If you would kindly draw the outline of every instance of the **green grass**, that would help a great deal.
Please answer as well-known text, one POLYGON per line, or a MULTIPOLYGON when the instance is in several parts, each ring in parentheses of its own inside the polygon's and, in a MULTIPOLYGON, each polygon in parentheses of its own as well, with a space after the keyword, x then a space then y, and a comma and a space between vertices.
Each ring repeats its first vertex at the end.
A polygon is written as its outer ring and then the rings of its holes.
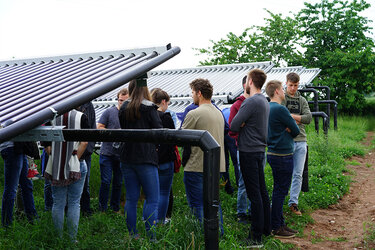
MULTIPOLYGON (((138 249, 204 249, 204 238, 203 229, 191 215, 186 198, 183 181, 183 173, 181 168, 181 172, 174 175, 173 187, 174 197, 174 205, 171 223, 157 228, 157 234, 158 242, 153 244, 148 241, 141 218, 141 203, 138 212, 138 222, 137 226, 143 239, 139 240, 133 240, 129 238, 124 217, 109 212, 105 213, 96 212, 89 218, 82 217, 80 221, 77 244, 71 244, 66 235, 61 239, 57 238, 54 230, 50 212, 44 212, 43 181, 34 181, 34 193, 36 206, 40 219, 32 225, 22 218, 15 218, 14 224, 7 230, 0 228, 0 249, 109 249, 115 248, 138 249)), ((368 129, 368 119, 359 117, 338 117, 338 131, 331 129, 326 137, 322 132, 317 136, 313 124, 308 126, 309 164, 309 192, 301 193, 299 203, 303 216, 295 216, 290 213, 285 202, 284 207, 286 221, 289 226, 299 231, 298 237, 303 237, 302 233, 305 226, 313 221, 309 214, 315 209, 324 208, 336 203, 348 191, 351 180, 346 165, 345 159, 353 155, 364 155, 368 150, 359 143, 365 136, 368 129)), ((221 187, 220 196, 224 219, 225 236, 219 240, 219 249, 240 249, 240 242, 248 236, 249 226, 236 223, 236 192, 232 195, 227 195, 221 187)), ((90 182, 90 186, 92 201, 92 207, 96 210, 98 206, 98 196, 100 185, 100 177, 98 155, 93 155, 90 182)), ((266 249, 292 249, 293 245, 284 243, 272 237, 267 237, 264 244, 266 249)), ((266 182, 268 191, 272 195, 272 173, 268 164, 265 169, 266 182)), ((230 172, 232 185, 235 185, 234 171, 232 166, 230 172)), ((0 192, 2 192, 4 179, 1 173, 0 178, 0 192)), ((0 157, 0 166, 4 165, 0 157)), ((340 238, 327 240, 343 240, 340 238)), ((326 239, 314 239, 317 241, 326 239)))

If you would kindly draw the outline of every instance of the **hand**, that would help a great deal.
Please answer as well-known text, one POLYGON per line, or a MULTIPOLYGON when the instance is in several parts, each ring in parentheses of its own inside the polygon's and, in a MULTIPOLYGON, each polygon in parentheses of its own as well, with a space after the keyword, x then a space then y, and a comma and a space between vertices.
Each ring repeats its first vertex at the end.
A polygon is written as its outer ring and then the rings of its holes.
POLYGON ((298 125, 301 124, 301 116, 299 115, 291 114, 292 118, 295 120, 298 125))
POLYGON ((46 148, 45 146, 45 150, 49 156, 50 154, 51 156, 51 146, 47 146, 46 148))
POLYGON ((241 127, 241 128, 245 126, 245 123, 243 122, 240 127, 241 127))
POLYGON ((291 133, 291 130, 287 127, 285 130, 290 133, 291 133))

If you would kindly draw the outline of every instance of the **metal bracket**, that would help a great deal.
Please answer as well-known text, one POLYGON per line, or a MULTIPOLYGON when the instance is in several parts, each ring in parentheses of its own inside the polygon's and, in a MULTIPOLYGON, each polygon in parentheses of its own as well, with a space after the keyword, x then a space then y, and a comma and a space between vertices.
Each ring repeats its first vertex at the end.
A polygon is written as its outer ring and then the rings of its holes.
POLYGON ((10 140, 12 141, 64 141, 62 130, 65 126, 39 126, 35 128, 15 137, 10 140))

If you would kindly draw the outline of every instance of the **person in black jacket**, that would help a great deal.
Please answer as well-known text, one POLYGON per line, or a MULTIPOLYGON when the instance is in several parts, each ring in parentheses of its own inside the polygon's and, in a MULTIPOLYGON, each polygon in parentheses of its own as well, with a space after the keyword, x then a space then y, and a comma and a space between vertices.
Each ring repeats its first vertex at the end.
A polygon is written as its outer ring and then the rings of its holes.
MULTIPOLYGON (((92 214, 92 210, 90 206, 90 199, 89 182, 90 178, 91 160, 91 156, 93 152, 95 146, 95 142, 88 142, 88 144, 85 151, 82 156, 82 159, 84 159, 86 163, 87 167, 87 173, 81 198, 80 202, 81 210, 82 214, 85 216, 89 216, 92 214)), ((83 113, 87 116, 89 129, 96 129, 96 123, 95 110, 91 101, 86 103, 77 108, 77 110, 82 112, 83 113)))
MULTIPOLYGON (((158 150, 159 164, 159 173, 160 195, 158 209, 158 220, 160 223, 164 223, 168 207, 173 178, 174 170, 174 160, 176 159, 175 150, 175 145, 169 144, 159 144, 157 150, 158 150)), ((158 113, 160 118, 162 122, 163 128, 175 129, 174 123, 171 114, 165 111, 169 108, 168 107, 170 98, 168 94, 160 88, 152 89, 152 99, 155 104, 158 105, 158 113)))
MULTIPOLYGON (((140 188, 142 187, 146 197, 144 212, 145 225, 148 235, 153 239, 155 235, 154 231, 157 219, 159 196, 158 157, 155 144, 151 143, 145 143, 127 142, 122 145, 120 157, 122 174, 123 173, 126 190, 126 198, 125 211, 127 227, 131 237, 137 238, 139 237, 136 226, 137 210, 137 203, 140 196, 140 188)), ((145 81, 131 81, 128 87, 130 95, 129 99, 123 103, 119 111, 119 118, 121 129, 145 129, 162 128, 162 123, 157 111, 158 107, 153 103, 145 81)))

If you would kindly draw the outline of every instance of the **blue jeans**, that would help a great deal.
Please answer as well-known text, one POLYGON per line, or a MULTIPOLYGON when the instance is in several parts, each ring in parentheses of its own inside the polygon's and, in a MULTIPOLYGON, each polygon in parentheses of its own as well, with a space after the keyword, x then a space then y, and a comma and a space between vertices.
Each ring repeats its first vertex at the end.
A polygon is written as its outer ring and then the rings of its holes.
MULTIPOLYGON (((203 221, 203 185, 203 173, 199 172, 192 172, 184 171, 184 178, 185 190, 188 203, 194 215, 199 221, 201 224, 203 221)), ((221 205, 219 205, 219 214, 220 218, 219 223, 221 234, 222 236, 224 233, 223 222, 223 218, 222 214, 221 205)))
POLYGON ((271 230, 270 227, 270 203, 268 194, 265 182, 264 171, 264 152, 251 152, 253 153, 239 151, 240 158, 240 162, 242 175, 244 180, 247 193, 248 197, 251 202, 251 207, 252 219, 251 230, 249 234, 249 239, 257 241, 262 241, 262 234, 269 235, 271 230))
POLYGON ((224 140, 224 146, 225 160, 226 170, 227 171, 222 174, 224 178, 225 181, 229 181, 226 184, 231 185, 230 181, 229 170, 230 163, 229 158, 229 154, 232 161, 234 169, 236 182, 236 183, 238 187, 238 177, 239 179, 238 172, 238 168, 237 151, 236 140, 228 135, 225 135, 224 140))
POLYGON ((146 200, 143 213, 145 217, 145 227, 150 236, 153 237, 154 233, 150 231, 152 227, 156 225, 158 213, 159 191, 159 183, 158 170, 155 165, 145 164, 135 164, 121 163, 121 168, 125 183, 126 193, 126 200, 125 209, 126 221, 128 230, 131 235, 136 235, 138 232, 136 228, 137 214, 137 205, 140 194, 141 186, 146 197, 146 200))
POLYGON ((64 221, 65 206, 68 205, 67 216, 68 232, 71 239, 75 239, 77 234, 80 215, 80 201, 87 172, 87 166, 84 160, 80 162, 81 178, 77 181, 70 184, 66 186, 52 186, 53 205, 52 210, 52 218, 55 226, 58 231, 59 235, 62 236, 64 221))
POLYGON ((80 202, 81 207, 81 211, 84 213, 90 214, 92 213, 90 205, 90 199, 89 182, 90 178, 91 160, 91 154, 89 155, 87 155, 83 158, 81 159, 84 160, 86 163, 87 169, 87 173, 86 175, 83 189, 80 202))
MULTIPOLYGON (((44 197, 45 207, 45 211, 51 211, 52 209, 53 203, 51 187, 51 182, 47 179, 45 179, 44 190, 44 197)), ((42 171, 42 175, 44 175, 45 168, 46 168, 49 157, 46 151, 43 148, 43 152, 41 158, 42 171)))
POLYGON ((51 184, 50 180, 46 179, 45 178, 44 191, 44 195, 45 207, 45 211, 50 211, 52 210, 53 202, 51 186, 51 184))
POLYGON ((290 187, 293 169, 293 155, 283 156, 269 155, 268 153, 267 159, 272 169, 274 183, 273 181, 272 207, 271 218, 272 229, 276 230, 285 225, 283 214, 283 205, 285 198, 287 195, 290 187))
POLYGON ((158 209, 158 221, 162 223, 164 222, 166 215, 168 207, 169 202, 169 198, 172 185, 174 170, 174 162, 167 162, 169 163, 164 163, 159 165, 159 171, 158 169, 159 177, 160 191, 160 195, 158 209))
POLYGON ((100 155, 100 161, 99 159, 100 166, 101 180, 101 184, 99 194, 99 207, 100 211, 106 211, 108 206, 108 202, 110 185, 112 181, 112 190, 111 195, 110 206, 113 211, 119 212, 120 208, 121 188, 123 175, 122 175, 120 165, 120 160, 119 156, 112 156, 100 155))
MULTIPOLYGON (((238 184, 237 203, 237 215, 245 215, 248 213, 250 216, 251 214, 251 203, 247 196, 245 184, 243 179, 240 167, 240 164, 238 164, 238 184)), ((239 160, 239 151, 237 151, 237 154, 239 160)))
POLYGON ((294 146, 293 163, 294 161, 292 180, 290 192, 290 198, 288 204, 290 206, 293 204, 298 204, 298 198, 301 190, 302 182, 302 176, 304 168, 306 158, 307 148, 307 143, 305 142, 294 142, 294 146))
POLYGON ((4 161, 4 188, 2 202, 2 212, 1 221, 3 226, 8 226, 12 223, 13 217, 13 211, 15 200, 18 185, 19 183, 22 190, 22 195, 24 206, 25 212, 29 220, 31 220, 38 215, 35 209, 33 193, 33 186, 31 181, 27 179, 28 169, 28 164, 26 156, 23 154, 18 154, 14 151, 14 147, 8 147, 1 151, 1 155, 4 161))

